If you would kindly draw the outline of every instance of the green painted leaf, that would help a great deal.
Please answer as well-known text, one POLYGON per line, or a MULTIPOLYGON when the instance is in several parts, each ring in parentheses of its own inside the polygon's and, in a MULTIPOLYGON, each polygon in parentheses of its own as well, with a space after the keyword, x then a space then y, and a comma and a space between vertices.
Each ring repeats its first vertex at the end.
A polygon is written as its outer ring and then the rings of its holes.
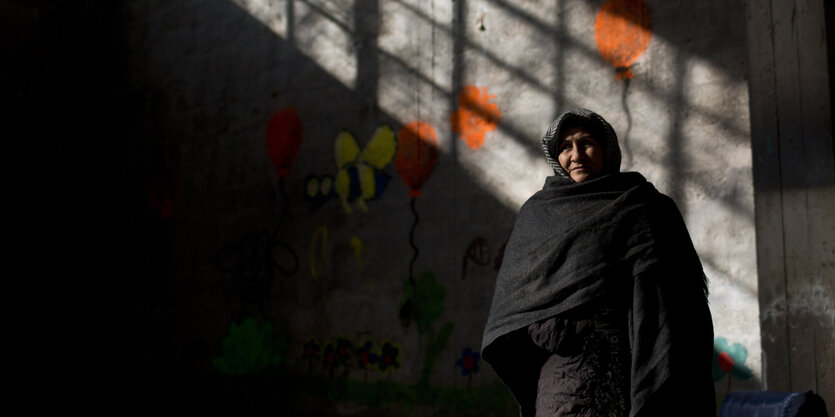
POLYGON ((228 336, 221 341, 222 355, 215 358, 212 363, 217 370, 224 373, 240 375, 247 374, 258 374, 275 368, 285 361, 288 345, 286 339, 282 336, 274 334, 271 321, 259 325, 254 318, 248 318, 239 325, 231 322, 228 336))
POLYGON ((429 330, 433 322, 439 318, 443 310, 443 304, 445 296, 445 288, 437 282, 434 275, 430 272, 426 272, 412 283, 409 279, 403 284, 403 297, 400 303, 401 309, 400 314, 405 326, 411 321, 406 318, 413 318, 417 323, 419 332, 424 333, 429 330))

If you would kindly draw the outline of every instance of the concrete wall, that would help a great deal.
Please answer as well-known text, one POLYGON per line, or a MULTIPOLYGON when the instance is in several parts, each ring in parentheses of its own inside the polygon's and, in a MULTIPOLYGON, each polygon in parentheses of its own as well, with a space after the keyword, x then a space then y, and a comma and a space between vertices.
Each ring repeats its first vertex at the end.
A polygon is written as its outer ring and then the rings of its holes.
MULTIPOLYGON (((116 302, 91 317, 112 316, 129 339, 102 345, 122 384, 113 384, 132 407, 152 409, 173 404, 188 410, 315 415, 515 415, 513 401, 477 353, 501 254, 519 206, 550 174, 537 142, 553 118, 568 106, 588 107, 604 115, 619 132, 626 170, 637 170, 678 202, 710 280, 717 362, 714 367, 718 396, 743 388, 819 390, 833 408, 832 318, 833 304, 833 166, 826 42, 821 7, 815 2, 743 2, 580 1, 236 0, 107 2, 86 1, 78 8, 58 2, 1 0, 4 79, 21 81, 3 86, 3 108, 19 143, 43 144, 60 152, 32 163, 49 168, 33 174, 40 185, 26 188, 30 197, 53 190, 32 214, 68 225, 66 233, 42 228, 62 250, 53 261, 57 277, 71 266, 105 276, 104 283, 83 290, 116 302), (90 233, 83 219, 90 209, 109 220, 101 249, 89 250, 75 239, 90 233), (67 141, 67 132, 85 132, 83 140, 67 141)), ((61 339, 78 340, 76 329, 61 339)))
MULTIPOLYGON (((771 390, 796 391, 815 389, 828 402, 830 412, 835 405, 835 263, 835 251, 832 240, 835 235, 835 162, 832 136, 831 73, 828 69, 826 36, 832 42, 835 27, 826 27, 823 16, 828 15, 823 2, 761 2, 749 7, 749 38, 753 40, 749 52, 751 67, 750 93, 752 98, 752 143, 755 159, 756 212, 760 314, 762 333, 763 360, 765 365, 764 386, 771 390)), ((833 58, 830 42, 829 61, 833 58)))
MULTIPOLYGON (((832 409, 835 399, 832 353, 835 213, 831 91, 833 28, 824 24, 834 10, 818 1, 727 2, 481 1, 220 0, 69 3, 43 0, 0 0, 1 104, 9 154, 27 181, 17 182, 6 192, 17 197, 12 218, 36 218, 16 240, 18 248, 38 248, 38 259, 14 255, 39 270, 32 293, 42 294, 42 277, 59 277, 49 284, 59 300, 31 304, 63 306, 42 319, 51 329, 40 358, 63 393, 78 385, 74 371, 100 379, 102 396, 83 392, 68 401, 115 401, 117 406, 149 411, 171 406, 187 411, 311 415, 515 415, 512 399, 476 354, 498 264, 518 207, 550 174, 537 143, 552 118, 568 106, 585 106, 602 113, 619 132, 626 170, 639 170, 680 205, 709 277, 715 329, 717 395, 744 388, 820 391, 832 409), (106 363, 104 374, 90 372, 88 363, 106 363), (408 130, 418 125, 422 141, 408 130)), ((40 372, 30 371, 34 386, 43 386, 40 372)))
POLYGON ((550 173, 537 143, 553 118, 568 106, 590 107, 608 119, 620 135, 625 170, 637 170, 678 202, 709 277, 718 355, 723 355, 715 370, 719 399, 729 390, 762 387, 747 63, 745 2, 581 1, 518 2, 496 1, 207 0, 126 2, 120 10, 127 88, 125 126, 132 194, 132 233, 137 235, 135 340, 144 376, 165 381, 148 393, 183 398, 182 387, 194 387, 194 401, 261 409, 290 408, 301 414, 427 413, 514 415, 514 406, 490 369, 476 356, 501 254, 518 209, 550 173), (421 126, 420 139, 409 133, 410 126, 421 126), (395 360, 387 366, 374 357, 395 360), (418 151, 418 162, 405 151, 418 151))

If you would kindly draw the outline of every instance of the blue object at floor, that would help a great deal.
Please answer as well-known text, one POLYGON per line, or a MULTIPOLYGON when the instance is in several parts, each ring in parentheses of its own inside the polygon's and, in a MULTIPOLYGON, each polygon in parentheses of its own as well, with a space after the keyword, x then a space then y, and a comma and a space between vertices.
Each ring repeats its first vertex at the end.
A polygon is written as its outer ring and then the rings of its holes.
POLYGON ((723 402, 718 417, 828 417, 825 404, 822 398, 811 391, 805 392, 746 391, 737 391, 729 394, 723 402))

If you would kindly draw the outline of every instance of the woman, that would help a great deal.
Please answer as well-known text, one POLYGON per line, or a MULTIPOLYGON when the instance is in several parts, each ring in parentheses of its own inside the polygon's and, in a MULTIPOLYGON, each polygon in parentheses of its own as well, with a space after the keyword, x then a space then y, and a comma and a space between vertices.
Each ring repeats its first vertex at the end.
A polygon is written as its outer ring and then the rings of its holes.
POLYGON ((555 119, 542 141, 546 156, 556 175, 547 178, 544 187, 522 206, 504 255, 483 340, 482 354, 518 400, 522 416, 714 416, 715 402, 711 372, 713 329, 707 302, 707 281, 680 214, 672 200, 660 193, 638 173, 619 173, 621 156, 614 130, 602 117, 588 110, 572 110, 555 119))

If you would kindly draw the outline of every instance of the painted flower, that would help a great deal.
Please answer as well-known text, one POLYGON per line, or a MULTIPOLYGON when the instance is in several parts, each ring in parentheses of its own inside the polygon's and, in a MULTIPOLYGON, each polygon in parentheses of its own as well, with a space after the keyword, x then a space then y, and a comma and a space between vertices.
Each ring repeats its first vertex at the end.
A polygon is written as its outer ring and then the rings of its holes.
POLYGON ((353 350, 353 344, 350 340, 342 338, 338 338, 336 341, 336 362, 341 366, 348 366, 350 362, 351 353, 353 350))
POLYGON ((343 338, 339 338, 334 342, 328 343, 325 348, 322 359, 322 363, 325 368, 330 371, 340 366, 345 367, 349 365, 352 348, 352 343, 348 340, 343 338))
POLYGON ((325 346, 324 351, 322 357, 322 365, 325 369, 329 370, 336 366, 336 362, 335 345, 330 343, 325 346))
POLYGON ((496 104, 488 101, 496 97, 487 93, 487 87, 479 88, 475 86, 469 85, 462 88, 459 95, 459 108, 451 115, 450 119, 452 130, 464 140, 468 147, 474 150, 480 148, 483 144, 487 133, 496 129, 501 117, 501 112, 496 104))
POLYGON ((317 340, 313 339, 309 339, 303 346, 302 358, 306 360, 311 361, 319 359, 321 347, 317 340))
POLYGON ((467 376, 473 374, 477 374, 479 371, 480 352, 474 352, 469 348, 465 348, 462 352, 462 356, 457 360, 456 365, 460 367, 463 376, 467 376))
POLYGON ((730 346, 724 337, 717 337, 714 342, 714 346, 713 367, 712 372, 714 381, 718 381, 726 374, 741 380, 747 380, 753 375, 752 371, 744 364, 747 358, 748 353, 746 348, 737 342, 730 346))
POLYGON ((362 346, 356 349, 356 363, 359 369, 368 369, 369 365, 373 365, 379 361, 380 357, 377 353, 373 351, 373 346, 371 340, 365 342, 362 346))
POLYGON ((401 349, 394 343, 386 341, 382 344, 380 357, 378 363, 378 368, 382 371, 387 371, 391 369, 397 369, 401 366, 398 361, 398 357, 401 349))

